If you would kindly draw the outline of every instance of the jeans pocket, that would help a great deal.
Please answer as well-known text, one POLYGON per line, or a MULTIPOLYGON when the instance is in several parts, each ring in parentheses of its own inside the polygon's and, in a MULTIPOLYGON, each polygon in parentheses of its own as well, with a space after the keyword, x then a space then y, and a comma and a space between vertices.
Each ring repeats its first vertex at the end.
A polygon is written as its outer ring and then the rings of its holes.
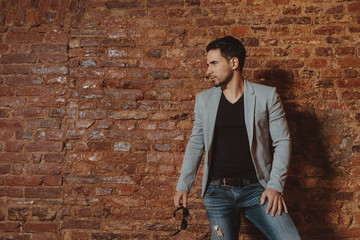
POLYGON ((209 196, 213 195, 214 189, 216 188, 213 183, 210 183, 205 193, 205 196, 209 196))

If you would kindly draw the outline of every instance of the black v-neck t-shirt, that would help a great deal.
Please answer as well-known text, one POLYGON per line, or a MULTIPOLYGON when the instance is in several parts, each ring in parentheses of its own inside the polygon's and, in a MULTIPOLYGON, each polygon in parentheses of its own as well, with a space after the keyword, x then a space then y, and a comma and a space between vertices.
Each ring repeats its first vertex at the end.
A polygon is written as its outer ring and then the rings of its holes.
POLYGON ((255 170, 250 151, 248 137, 246 129, 244 113, 244 99, 243 94, 238 101, 232 104, 226 98, 222 92, 222 94, 218 109, 216 120, 211 165, 211 179, 216 179, 228 177, 239 177, 251 180, 255 180, 257 179, 255 170))

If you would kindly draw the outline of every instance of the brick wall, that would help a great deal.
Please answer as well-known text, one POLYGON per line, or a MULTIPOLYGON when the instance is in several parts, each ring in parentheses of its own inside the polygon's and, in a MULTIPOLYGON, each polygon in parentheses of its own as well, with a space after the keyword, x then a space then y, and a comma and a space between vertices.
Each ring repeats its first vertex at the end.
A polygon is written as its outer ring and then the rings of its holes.
MULTIPOLYGON (((32 240, 53 239, 92 239, 96 240, 131 239, 169 239, 169 234, 178 230, 181 220, 172 218, 174 189, 181 165, 184 149, 192 127, 194 98, 197 93, 211 86, 204 78, 206 68, 204 48, 208 42, 218 37, 231 34, 241 39, 246 46, 248 58, 245 67, 245 75, 248 79, 277 87, 285 105, 293 140, 292 166, 285 193, 290 212, 304 239, 360 239, 359 179, 360 167, 359 109, 360 85, 360 1, 330 0, 166 0, 0 0, 0 239, 32 240)), ((200 195, 200 176, 191 191, 189 225, 188 230, 180 233, 176 239, 209 239, 208 223, 200 195)), ((244 219, 240 239, 265 239, 260 233, 244 219)))

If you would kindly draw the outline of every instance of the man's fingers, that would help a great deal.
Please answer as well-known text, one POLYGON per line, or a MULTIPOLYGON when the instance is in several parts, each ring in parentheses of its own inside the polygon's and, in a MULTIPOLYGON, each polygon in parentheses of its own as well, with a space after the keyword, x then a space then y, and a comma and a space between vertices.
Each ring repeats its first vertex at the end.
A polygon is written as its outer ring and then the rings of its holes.
POLYGON ((263 193, 261 197, 261 205, 264 205, 266 201, 266 195, 263 193))
POLYGON ((273 201, 272 208, 272 215, 271 213, 272 217, 274 217, 278 208, 278 200, 276 197, 273 201))
POLYGON ((180 207, 180 205, 181 195, 177 193, 176 193, 174 197, 174 204, 176 208, 180 207))
POLYGON ((187 194, 188 196, 187 192, 179 190, 179 191, 176 192, 174 196, 174 204, 176 208, 180 207, 182 205, 185 207, 187 207, 187 194))
POLYGON ((284 199, 282 199, 282 201, 284 208, 284 210, 287 214, 288 212, 288 210, 284 199))
POLYGON ((187 207, 187 194, 183 194, 183 205, 186 209, 187 207))
POLYGON ((272 207, 273 203, 273 199, 272 198, 268 198, 269 201, 268 202, 266 213, 269 214, 269 213, 273 206, 272 207))
POLYGON ((279 199, 278 202, 278 215, 281 216, 282 215, 282 211, 283 205, 282 206, 283 202, 282 199, 279 199))

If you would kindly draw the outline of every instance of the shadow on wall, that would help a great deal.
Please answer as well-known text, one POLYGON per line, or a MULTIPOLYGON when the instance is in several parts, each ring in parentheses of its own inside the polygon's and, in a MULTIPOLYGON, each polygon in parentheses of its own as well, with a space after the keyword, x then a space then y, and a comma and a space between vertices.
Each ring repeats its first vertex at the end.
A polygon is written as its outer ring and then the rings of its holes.
MULTIPOLYGON (((316 91, 316 89, 307 89, 306 93, 300 92, 305 88, 300 86, 302 84, 295 81, 294 73, 292 71, 280 69, 272 69, 270 70, 262 70, 255 74, 255 79, 260 81, 268 85, 277 87, 283 102, 290 128, 292 140, 292 160, 289 175, 286 186, 285 197, 290 213, 303 239, 331 239, 334 235, 332 228, 330 226, 334 223, 331 209, 337 208, 340 211, 341 206, 335 206, 334 201, 331 201, 336 191, 332 186, 333 181, 336 176, 334 165, 331 157, 332 153, 331 144, 329 140, 334 133, 327 130, 333 122, 337 121, 336 114, 331 115, 331 118, 327 118, 324 114, 317 112, 313 105, 313 100, 322 102, 321 96, 316 91)), ((338 129, 338 134, 341 135, 341 129, 338 129)), ((337 115, 340 120, 342 115, 337 115)))

